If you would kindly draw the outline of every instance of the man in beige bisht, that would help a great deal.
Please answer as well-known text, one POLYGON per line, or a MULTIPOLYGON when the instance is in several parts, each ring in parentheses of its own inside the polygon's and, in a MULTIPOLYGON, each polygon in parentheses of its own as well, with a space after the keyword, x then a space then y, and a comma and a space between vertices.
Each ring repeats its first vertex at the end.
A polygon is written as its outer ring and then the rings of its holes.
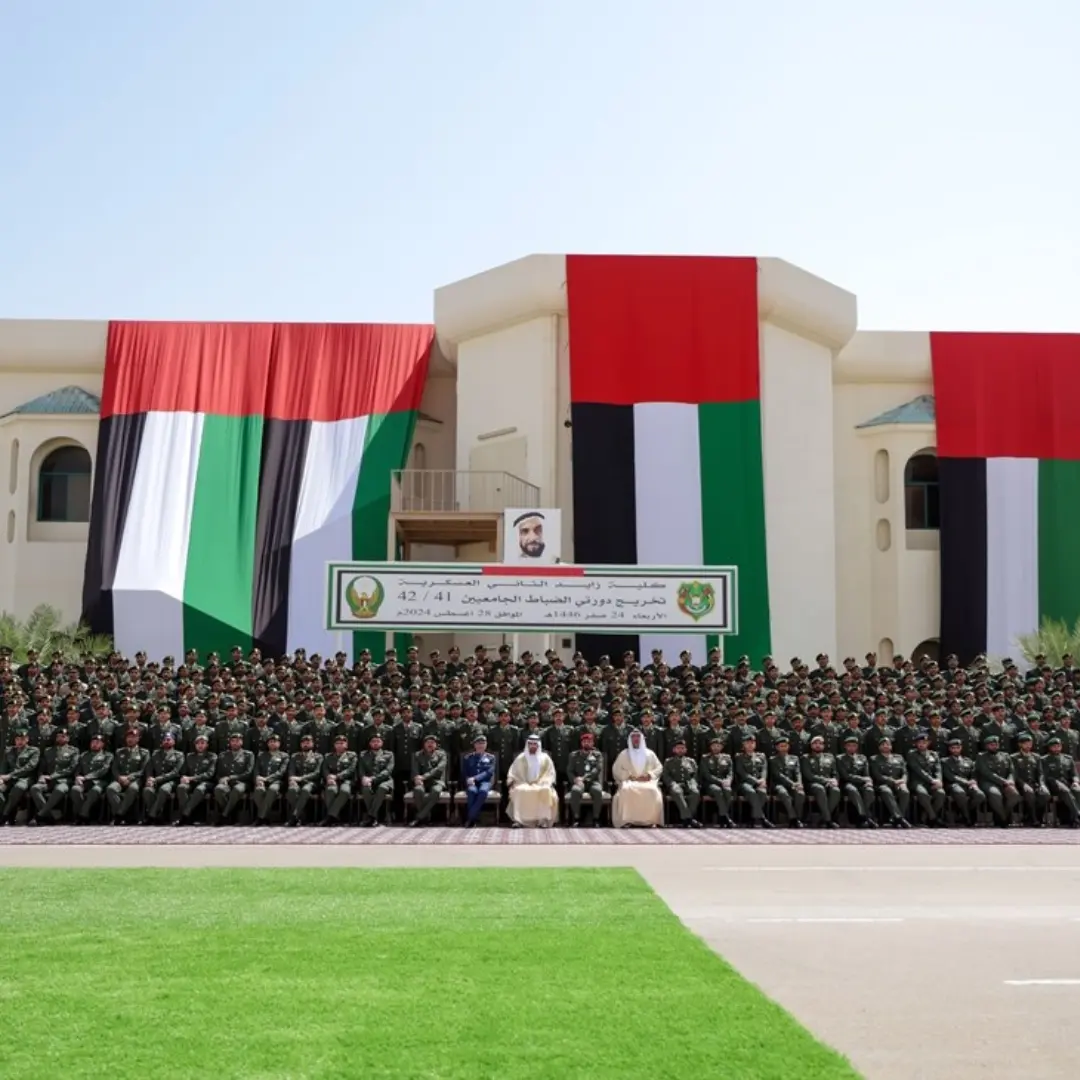
POLYGON ((616 828, 631 826, 659 827, 663 822, 663 802, 658 782, 662 772, 662 765, 656 754, 647 747, 640 731, 635 730, 630 734, 628 746, 620 752, 612 767, 613 776, 619 786, 612 803, 612 821, 616 828))
POLYGON ((557 820, 558 798, 555 789, 556 774, 552 760, 549 755, 541 751, 539 734, 530 734, 526 742, 526 748, 514 761, 508 773, 509 799, 509 812, 515 828, 530 826, 549 827, 557 820))

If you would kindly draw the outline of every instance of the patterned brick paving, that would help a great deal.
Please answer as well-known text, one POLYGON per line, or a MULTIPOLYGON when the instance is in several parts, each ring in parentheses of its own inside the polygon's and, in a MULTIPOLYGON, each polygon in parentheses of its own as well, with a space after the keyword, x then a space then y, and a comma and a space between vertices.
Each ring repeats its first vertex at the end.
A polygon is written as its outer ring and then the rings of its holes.
POLYGON ((549 830, 515 830, 507 828, 479 828, 472 830, 436 826, 418 829, 302 828, 197 827, 171 828, 91 826, 81 827, 56 826, 39 828, 11 827, 0 829, 0 847, 62 845, 340 845, 407 846, 438 845, 476 846, 495 845, 705 846, 787 845, 806 846, 943 846, 958 845, 1029 846, 1080 845, 1080 831, 1063 829, 996 828, 892 831, 752 829, 718 830, 553 828, 549 830))

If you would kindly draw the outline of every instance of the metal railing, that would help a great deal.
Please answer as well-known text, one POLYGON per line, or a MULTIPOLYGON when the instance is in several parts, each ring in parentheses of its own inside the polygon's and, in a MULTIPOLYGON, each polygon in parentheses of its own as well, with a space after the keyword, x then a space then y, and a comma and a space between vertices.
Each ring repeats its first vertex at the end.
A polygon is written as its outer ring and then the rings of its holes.
POLYGON ((539 487, 509 473, 499 471, 407 470, 392 471, 391 510, 397 512, 496 512, 509 508, 539 506, 539 487))

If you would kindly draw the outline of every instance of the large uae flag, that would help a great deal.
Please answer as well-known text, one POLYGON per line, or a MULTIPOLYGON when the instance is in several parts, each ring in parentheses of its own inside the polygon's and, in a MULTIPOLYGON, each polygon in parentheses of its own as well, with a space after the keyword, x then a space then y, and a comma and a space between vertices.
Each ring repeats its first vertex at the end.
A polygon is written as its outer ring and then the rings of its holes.
MULTIPOLYGON (((84 614, 95 631, 114 634, 117 648, 128 655, 142 649, 154 660, 195 648, 202 654, 256 646, 274 658, 299 647, 332 656, 341 640, 325 631, 325 563, 332 559, 386 559, 391 472, 404 466, 427 371, 434 330, 430 326, 390 325, 240 324, 117 322, 109 327, 84 592, 84 614)), ((383 647, 382 633, 352 636, 344 651, 383 647)))
POLYGON ((994 656, 1017 655, 1017 635, 1037 630, 1044 619, 1065 619, 1072 627, 1080 613, 1080 335, 934 333, 931 342, 939 462, 941 570, 941 650, 967 662, 982 652, 994 656))
MULTIPOLYGON (((567 270, 575 562, 592 565, 732 565, 738 568, 738 633, 723 642, 727 662, 747 653, 756 665, 771 650, 765 531, 756 262, 754 258, 569 256, 567 270)), ((702 635, 654 634, 633 638, 617 635, 577 634, 578 648, 592 661, 605 652, 615 661, 630 648, 647 664, 652 649, 661 648, 669 664, 686 648, 700 665, 719 640, 702 635)))

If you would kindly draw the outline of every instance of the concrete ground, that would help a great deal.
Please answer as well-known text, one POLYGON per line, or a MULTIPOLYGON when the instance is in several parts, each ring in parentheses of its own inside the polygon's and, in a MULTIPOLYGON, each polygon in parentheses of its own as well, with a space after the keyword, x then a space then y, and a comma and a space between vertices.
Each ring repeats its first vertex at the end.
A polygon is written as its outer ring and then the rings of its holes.
MULTIPOLYGON (((212 844, 0 843, 0 867, 273 866, 633 866, 688 926, 823 1040, 847 1054, 868 1080, 968 1080, 972 1078, 1047 1080, 1076 1074, 1077 1018, 1080 1013, 1080 846, 1073 844, 1004 845, 824 844, 656 845, 293 844, 222 843, 220 833, 212 844)), ((723 1023, 723 1003, 701 1003, 702 1011, 723 1023)))

